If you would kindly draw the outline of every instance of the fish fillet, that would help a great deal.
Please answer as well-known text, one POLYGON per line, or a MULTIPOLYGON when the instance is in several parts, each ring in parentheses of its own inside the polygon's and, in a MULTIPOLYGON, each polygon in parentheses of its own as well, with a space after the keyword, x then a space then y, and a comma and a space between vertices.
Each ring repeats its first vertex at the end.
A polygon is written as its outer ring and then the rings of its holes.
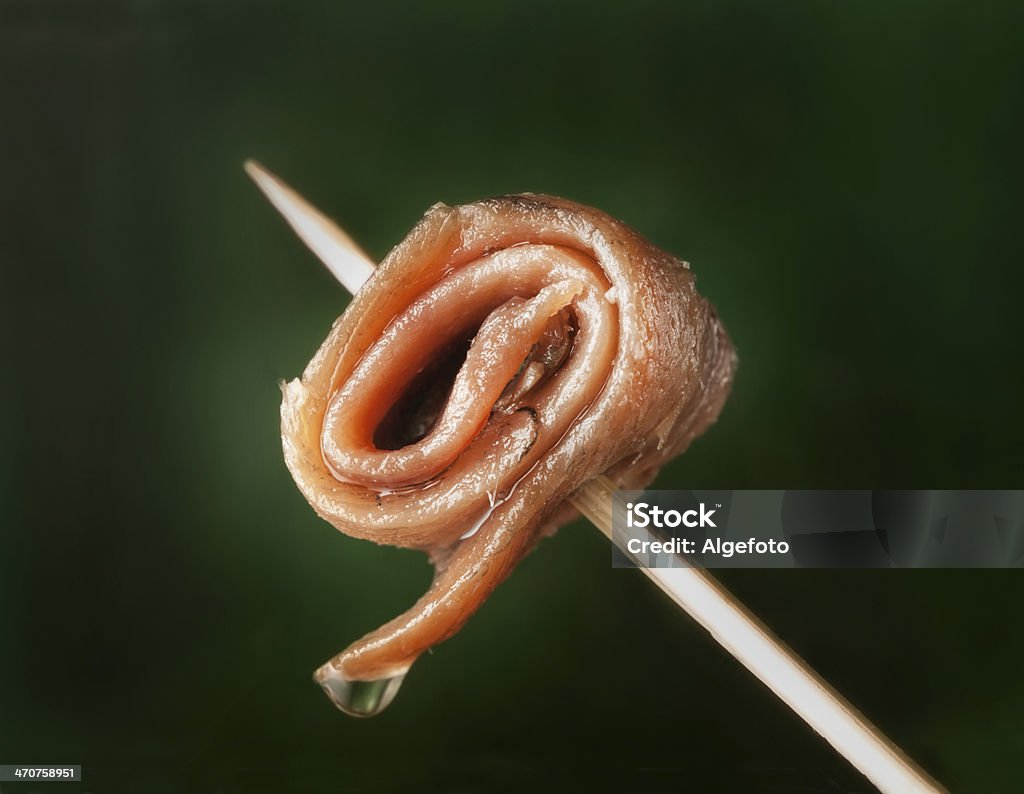
POLYGON ((281 413, 284 457, 297 485, 317 513, 346 535, 427 552, 436 569, 431 587, 409 610, 349 646, 317 673, 351 681, 374 681, 402 676, 421 653, 456 633, 537 542, 576 515, 567 499, 588 480, 603 473, 621 488, 640 488, 716 419, 729 392, 736 362, 733 347, 712 306, 697 293, 689 266, 655 247, 624 224, 595 209, 554 197, 526 193, 456 207, 436 204, 386 258, 354 298, 300 378, 285 384, 281 413))

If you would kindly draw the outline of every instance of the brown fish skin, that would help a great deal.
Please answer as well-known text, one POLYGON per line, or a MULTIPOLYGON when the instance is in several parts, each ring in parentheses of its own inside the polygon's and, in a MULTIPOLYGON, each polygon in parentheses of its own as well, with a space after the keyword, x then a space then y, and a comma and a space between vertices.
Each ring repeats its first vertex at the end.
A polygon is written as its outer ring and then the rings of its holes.
POLYGON ((301 491, 319 515, 346 534, 385 544, 421 549, 430 555, 437 571, 429 591, 406 612, 353 644, 328 663, 332 673, 350 681, 387 679, 404 673, 420 654, 454 634, 540 538, 575 516, 567 497, 593 477, 604 473, 622 488, 640 488, 716 419, 729 392, 736 363, 734 349, 712 306, 698 294, 688 266, 652 245, 624 224, 599 211, 563 199, 526 193, 455 207, 436 204, 384 260, 339 319, 301 377, 283 386, 282 435, 286 463, 301 491), (376 441, 382 423, 429 362, 471 337, 472 343, 429 432, 382 449, 376 441))

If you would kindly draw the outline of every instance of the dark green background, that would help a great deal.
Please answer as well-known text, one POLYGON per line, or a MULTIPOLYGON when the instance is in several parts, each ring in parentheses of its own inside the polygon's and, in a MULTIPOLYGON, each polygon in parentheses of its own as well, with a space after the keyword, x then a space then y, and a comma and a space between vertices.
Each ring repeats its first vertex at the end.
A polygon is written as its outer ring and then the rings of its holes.
MULTIPOLYGON (((355 721, 333 711, 310 672, 353 639, 404 609, 430 581, 422 556, 347 539, 316 518, 291 482, 279 454, 277 379, 299 373, 347 299, 242 175, 243 158, 258 157, 341 221, 376 257, 385 254, 429 205, 524 190, 558 193, 608 210, 691 263, 741 351, 739 378, 721 421, 658 480, 662 487, 1021 487, 1021 202, 1024 77, 1020 4, 743 2, 583 4, 460 2, 409 7, 387 3, 7 3, 0 4, 0 312, 4 342, 0 564, 0 763, 82 763, 88 792, 421 791, 868 791, 862 779, 636 572, 610 569, 607 545, 582 523, 539 547, 458 636, 419 661, 394 706, 377 720, 355 721)), ((958 792, 1013 792, 1024 788, 1024 646, 1020 571, 730 571, 726 583, 911 754, 958 792)), ((0 783, 3 793, 44 788, 0 783)))

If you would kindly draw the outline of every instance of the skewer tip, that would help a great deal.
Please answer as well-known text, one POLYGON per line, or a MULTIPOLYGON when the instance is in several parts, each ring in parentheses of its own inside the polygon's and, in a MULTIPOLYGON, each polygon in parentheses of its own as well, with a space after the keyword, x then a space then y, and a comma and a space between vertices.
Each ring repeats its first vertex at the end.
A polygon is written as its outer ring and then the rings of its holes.
POLYGON ((243 169, 269 199, 270 194, 275 188, 280 189, 282 184, 278 178, 268 170, 258 161, 252 158, 248 158, 243 161, 243 169))
POLYGON ((354 295, 373 272, 375 264, 348 235, 274 174, 257 161, 250 158, 243 161, 243 168, 260 190, 284 218, 303 242, 307 245, 328 268, 339 282, 354 295))

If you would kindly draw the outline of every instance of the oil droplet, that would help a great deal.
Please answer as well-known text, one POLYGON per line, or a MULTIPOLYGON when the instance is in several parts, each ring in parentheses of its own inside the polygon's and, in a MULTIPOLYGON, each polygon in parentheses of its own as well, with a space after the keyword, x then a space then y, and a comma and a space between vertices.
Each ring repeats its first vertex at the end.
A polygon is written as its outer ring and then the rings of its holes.
POLYGON ((486 514, 458 538, 461 540, 466 540, 474 536, 482 526, 489 514, 486 514))
POLYGON ((380 713, 391 703, 401 687, 407 671, 388 678, 364 681, 346 679, 328 662, 316 671, 314 678, 337 708, 350 716, 359 717, 371 717, 380 713))
POLYGON ((489 506, 477 521, 465 532, 459 538, 459 540, 465 540, 473 537, 487 520, 497 507, 506 497, 500 497, 496 491, 488 490, 487 494, 489 506))

